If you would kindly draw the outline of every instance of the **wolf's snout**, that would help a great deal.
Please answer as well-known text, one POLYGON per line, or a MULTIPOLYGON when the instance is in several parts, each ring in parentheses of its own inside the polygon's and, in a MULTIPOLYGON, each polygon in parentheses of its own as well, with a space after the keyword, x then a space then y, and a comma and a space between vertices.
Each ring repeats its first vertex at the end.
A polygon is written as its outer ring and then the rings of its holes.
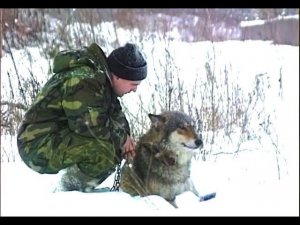
POLYGON ((202 140, 200 139, 196 139, 195 141, 195 145, 198 147, 202 146, 203 144, 202 140))

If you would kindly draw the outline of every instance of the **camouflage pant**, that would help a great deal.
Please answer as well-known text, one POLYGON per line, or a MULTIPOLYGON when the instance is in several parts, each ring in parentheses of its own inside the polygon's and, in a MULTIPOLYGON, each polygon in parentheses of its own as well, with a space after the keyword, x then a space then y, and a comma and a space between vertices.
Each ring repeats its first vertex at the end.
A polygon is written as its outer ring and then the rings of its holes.
POLYGON ((107 141, 78 135, 68 130, 64 130, 57 133, 46 135, 25 143, 19 140, 18 141, 18 146, 20 155, 24 162, 32 169, 40 173, 54 174, 65 168, 76 164, 81 171, 88 176, 96 178, 103 178, 103 175, 107 177, 114 172, 116 164, 119 162, 119 154, 115 154, 115 149, 111 143, 107 141))

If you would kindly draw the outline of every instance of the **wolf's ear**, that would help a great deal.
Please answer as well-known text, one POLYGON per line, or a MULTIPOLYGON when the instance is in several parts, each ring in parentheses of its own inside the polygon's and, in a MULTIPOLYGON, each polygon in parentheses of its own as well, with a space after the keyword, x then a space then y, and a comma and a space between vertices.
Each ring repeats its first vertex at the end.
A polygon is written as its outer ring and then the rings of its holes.
POLYGON ((166 121, 166 118, 164 116, 160 115, 148 114, 149 117, 151 121, 151 126, 154 127, 155 130, 157 131, 161 130, 160 129, 166 121))
POLYGON ((164 123, 166 120, 166 118, 164 116, 152 114, 148 114, 149 117, 152 123, 155 124, 160 122, 164 123))

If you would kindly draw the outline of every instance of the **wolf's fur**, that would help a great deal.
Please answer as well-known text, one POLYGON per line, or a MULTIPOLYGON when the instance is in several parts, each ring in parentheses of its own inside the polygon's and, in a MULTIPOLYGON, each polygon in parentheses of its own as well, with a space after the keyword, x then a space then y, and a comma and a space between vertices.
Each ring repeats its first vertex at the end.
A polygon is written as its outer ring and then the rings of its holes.
POLYGON ((196 195, 200 197, 198 192, 195 188, 190 176, 190 169, 192 157, 199 152, 199 148, 202 147, 202 141, 193 128, 191 118, 187 115, 181 112, 175 111, 169 111, 158 115, 148 114, 151 121, 151 127, 147 133, 141 137, 137 145, 136 152, 136 156, 132 162, 132 164, 126 163, 122 170, 120 188, 133 196, 138 195, 142 196, 153 195, 158 195, 164 198, 176 207, 175 199, 177 195, 187 191, 191 191, 196 195))

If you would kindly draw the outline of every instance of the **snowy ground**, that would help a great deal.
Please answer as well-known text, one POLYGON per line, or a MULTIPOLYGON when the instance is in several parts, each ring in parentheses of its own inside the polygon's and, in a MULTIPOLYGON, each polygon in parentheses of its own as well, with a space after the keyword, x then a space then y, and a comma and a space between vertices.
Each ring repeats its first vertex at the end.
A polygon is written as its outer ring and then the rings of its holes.
MULTIPOLYGON (((279 181, 273 179, 267 180, 263 177, 252 177, 251 170, 249 171, 242 168, 238 160, 233 160, 226 163, 198 162, 193 164, 192 171, 192 177, 197 187, 203 195, 214 191, 218 192, 216 198, 203 202, 199 202, 197 198, 190 192, 183 193, 177 197, 178 209, 175 209, 161 197, 155 196, 131 198, 128 194, 121 192, 89 193, 83 193, 75 191, 69 192, 54 192, 58 186, 60 174, 56 175, 41 175, 28 168, 23 162, 5 163, 1 163, 1 216, 156 216, 160 215, 173 216, 299 216, 299 180, 292 174, 279 181)), ((110 176, 101 186, 111 187, 113 183, 113 176, 110 176)))

